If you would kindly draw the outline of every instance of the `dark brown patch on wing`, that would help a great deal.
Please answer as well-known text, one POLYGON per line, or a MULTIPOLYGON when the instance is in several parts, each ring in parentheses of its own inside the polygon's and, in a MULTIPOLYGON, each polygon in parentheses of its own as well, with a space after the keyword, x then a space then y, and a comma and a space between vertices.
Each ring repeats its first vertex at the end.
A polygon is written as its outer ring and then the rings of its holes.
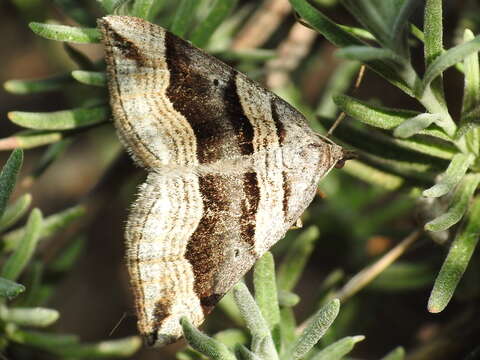
POLYGON ((259 191, 257 176, 255 172, 249 172, 244 174, 243 185, 244 196, 241 201, 242 216, 240 221, 241 229, 240 228, 242 240, 252 246, 254 245, 255 225, 255 219, 260 198, 260 189, 259 191))
POLYGON ((167 32, 165 37, 166 57, 168 68, 170 72, 170 84, 167 90, 167 95, 176 110, 186 117, 193 130, 197 141, 197 155, 200 163, 205 163, 217 161, 226 157, 232 153, 232 147, 236 151, 240 150, 241 154, 246 155, 253 153, 253 128, 242 109, 235 84, 235 71, 223 63, 193 47, 188 43, 172 34, 167 32), (212 72, 216 69, 222 68, 222 77, 229 79, 220 86, 219 79, 212 80, 205 72, 205 65, 191 60, 196 56, 197 62, 200 55, 212 68, 212 72), (204 65, 202 69, 200 65, 204 65))
POLYGON ((283 207, 284 221, 286 222, 290 221, 288 220, 289 206, 289 201, 291 194, 291 189, 290 182, 287 171, 282 171, 283 199, 283 207))
POLYGON ((283 124, 280 119, 280 115, 278 112, 277 104, 276 103, 277 99, 272 99, 271 102, 271 112, 272 116, 276 129, 278 140, 281 146, 284 142, 286 134, 286 130, 283 124))
POLYGON ((201 305, 205 316, 211 312, 215 306, 220 300, 224 295, 225 294, 218 294, 214 293, 211 295, 202 297, 200 300, 201 305))
POLYGON ((105 33, 110 38, 105 40, 111 43, 109 44, 112 46, 119 49, 126 58, 136 61, 140 65, 145 65, 146 60, 136 45, 131 41, 124 37, 119 34, 113 29, 110 26, 106 21, 102 21, 101 24, 103 26, 105 33))
POLYGON ((209 298, 213 293, 214 277, 217 272, 217 268, 222 261, 222 255, 225 244, 223 237, 228 235, 219 231, 218 223, 224 220, 222 217, 228 216, 229 210, 228 188, 226 189, 227 182, 218 175, 207 175, 199 178, 200 189, 204 202, 204 214, 197 228, 191 237, 187 245, 185 257, 191 264, 195 278, 194 289, 200 299, 209 298))

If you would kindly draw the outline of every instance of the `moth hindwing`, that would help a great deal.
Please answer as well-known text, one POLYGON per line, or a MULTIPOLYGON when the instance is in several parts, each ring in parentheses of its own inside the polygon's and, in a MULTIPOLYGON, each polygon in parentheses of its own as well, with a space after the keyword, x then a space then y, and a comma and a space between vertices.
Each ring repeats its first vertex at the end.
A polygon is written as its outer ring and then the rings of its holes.
POLYGON ((285 234, 313 199, 318 183, 343 156, 342 147, 324 140, 309 128, 304 117, 283 100, 232 68, 158 26, 137 18, 125 16, 107 16, 98 21, 105 48, 110 102, 119 138, 134 160, 148 171, 147 181, 140 187, 137 199, 132 207, 126 228, 127 263, 135 300, 139 331, 150 345, 163 345, 178 340, 182 335, 179 319, 184 315, 197 327, 218 301, 251 267, 256 260, 285 234))

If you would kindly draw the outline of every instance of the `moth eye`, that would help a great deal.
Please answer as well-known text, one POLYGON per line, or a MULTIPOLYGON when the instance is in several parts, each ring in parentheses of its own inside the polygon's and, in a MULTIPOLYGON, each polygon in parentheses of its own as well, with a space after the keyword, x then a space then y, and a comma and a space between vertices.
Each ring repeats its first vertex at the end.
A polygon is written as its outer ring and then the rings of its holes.
POLYGON ((219 83, 218 79, 214 79, 213 82, 214 85, 217 86, 219 85, 219 83))

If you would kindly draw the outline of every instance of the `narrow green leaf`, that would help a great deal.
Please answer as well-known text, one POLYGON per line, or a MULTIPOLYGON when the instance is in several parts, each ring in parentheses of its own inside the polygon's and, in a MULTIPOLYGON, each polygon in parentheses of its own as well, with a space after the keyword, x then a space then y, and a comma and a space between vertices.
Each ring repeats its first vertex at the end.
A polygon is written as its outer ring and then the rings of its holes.
MULTIPOLYGON (((425 67, 428 68, 433 62, 437 58, 444 52, 443 45, 443 23, 442 4, 442 0, 427 0, 426 2, 424 16, 424 49, 425 67)), ((432 90, 438 99, 444 103, 444 99, 443 80, 441 74, 439 78, 432 82, 432 90)))
POLYGON ((393 350, 380 359, 381 360, 403 360, 405 357, 405 351, 402 347, 398 347, 393 350))
POLYGON ((325 333, 338 315, 340 304, 339 299, 333 299, 312 316, 306 327, 291 348, 287 351, 285 356, 281 356, 283 360, 300 359, 306 355, 320 339, 325 333))
POLYGON ((211 9, 208 15, 200 24, 195 30, 191 38, 192 43, 199 47, 205 47, 209 40, 212 35, 217 28, 230 13, 237 4, 238 0, 216 0, 211 9))
POLYGON ((278 301, 280 306, 283 307, 293 307, 299 303, 300 302, 300 298, 297 294, 284 290, 280 290, 278 293, 278 301))
POLYGON ((95 28, 84 28, 53 24, 47 24, 35 22, 31 22, 29 26, 32 31, 38 35, 51 40, 63 41, 75 43, 99 43, 101 39, 101 35, 99 31, 95 28))
POLYGON ((442 0, 427 0, 426 2, 424 16, 424 54, 426 67, 433 63, 433 61, 443 53, 443 29, 442 0))
POLYGON ((198 6, 199 2, 195 0, 181 0, 175 14, 170 30, 171 32, 180 37, 184 37, 189 29, 194 18, 195 12, 196 7, 198 6))
POLYGON ((5 150, 17 148, 22 149, 28 149, 46 145, 54 143, 61 140, 64 134, 60 132, 45 131, 31 130, 25 130, 21 131, 10 137, 0 139, 0 150, 5 150))
POLYGON ((337 56, 352 60, 356 60, 362 62, 366 62, 374 60, 387 60, 393 63, 400 64, 401 58, 396 54, 392 51, 388 49, 379 48, 368 46, 347 46, 337 51, 336 54, 337 56))
POLYGON ((412 136, 427 128, 432 124, 436 122, 441 120, 441 115, 439 114, 422 113, 411 118, 406 120, 396 128, 393 132, 394 136, 402 138, 407 138, 412 136))
POLYGON ((131 13, 132 16, 134 16, 148 20, 151 19, 150 15, 150 11, 154 2, 154 0, 135 0, 132 6, 131 13))
POLYGON ((424 154, 447 160, 451 160, 458 150, 455 146, 450 143, 430 137, 424 136, 414 136, 406 139, 392 138, 393 142, 399 145, 404 148, 410 149, 418 152, 424 154))
POLYGON ((464 176, 474 159, 473 154, 467 154, 459 153, 454 156, 448 167, 446 171, 441 178, 435 185, 430 188, 423 191, 423 196, 430 197, 439 197, 444 195, 451 191, 461 180, 464 176))
MULTIPOLYGON (((382 129, 390 130, 395 128, 408 119, 419 115, 419 113, 413 111, 389 108, 370 104, 366 102, 344 95, 338 95, 333 98, 338 107, 348 115, 366 124, 382 129)), ((451 140, 445 133, 437 129, 425 129, 419 133, 421 134, 436 137, 449 141, 451 140)))
POLYGON ((412 15, 419 4, 418 0, 404 0, 398 11, 396 11, 396 16, 394 16, 394 20, 391 33, 392 39, 392 47, 396 53, 403 55, 404 58, 408 59, 410 58, 409 43, 408 45, 410 27, 409 24, 409 20, 412 15))
POLYGON ((8 206, 0 219, 0 232, 4 231, 7 228, 11 226, 17 222, 27 211, 31 203, 32 197, 30 194, 25 194, 16 200, 14 204, 8 206))
POLYGON ((71 74, 74 79, 83 84, 95 86, 100 87, 106 87, 107 84, 106 75, 104 72, 98 72, 78 70, 74 70, 71 74))
POLYGON ((21 293, 25 292, 25 286, 22 285, 12 281, 11 280, 0 277, 0 297, 10 300, 16 297, 21 293))
POLYGON ((12 94, 16 94, 20 95, 37 93, 58 90, 64 87, 64 86, 72 81, 68 73, 66 74, 62 74, 42 79, 23 80, 19 80, 15 79, 6 81, 4 84, 4 89, 12 94))
POLYGON ((132 355, 139 350, 142 345, 141 337, 135 336, 125 338, 89 344, 68 344, 57 347, 49 347, 48 351, 63 357, 70 358, 111 358, 120 357, 131 358, 132 355))
POLYGON ((453 295, 458 283, 463 275, 467 267, 478 241, 480 232, 480 198, 476 198, 472 204, 466 218, 466 224, 458 233, 450 248, 449 252, 441 268, 436 280, 428 302, 428 310, 433 313, 437 313, 442 311, 447 306, 453 295))
POLYGON ((337 360, 341 359, 350 352, 351 352, 355 344, 359 342, 364 340, 366 338, 360 335, 356 336, 346 337, 333 343, 313 356, 310 360, 337 360))
POLYGON ((234 286, 233 291, 234 298, 242 316, 246 323, 247 328, 249 329, 252 336, 252 343, 251 348, 254 353, 258 355, 260 351, 266 356, 261 358, 274 360, 278 358, 268 325, 261 312, 245 284, 240 282, 234 286))
POLYGON ((22 308, 18 307, 14 308, 8 308, 5 306, 0 306, 0 319, 5 322, 13 323, 20 326, 37 327, 45 327, 49 326, 55 322, 59 317, 59 313, 57 310, 37 307, 38 308, 22 308))
POLYGON ((8 338, 15 342, 22 344, 30 345, 30 346, 47 350, 50 349, 60 348, 66 345, 77 343, 79 339, 76 335, 57 334, 49 333, 45 333, 37 331, 30 331, 15 329, 15 331, 8 333, 8 338))
POLYGON ((235 353, 238 359, 243 360, 263 360, 255 354, 249 350, 244 346, 240 344, 235 347, 235 353))
MULTIPOLYGON (((47 217, 43 220, 43 226, 41 227, 40 240, 50 236, 62 230, 79 218, 85 215, 86 211, 84 205, 78 205, 47 217)), ((15 249, 18 247, 21 240, 25 235, 28 229, 27 225, 27 229, 24 227, 14 230, 4 235, 2 238, 4 246, 4 251, 10 251, 15 249)))
POLYGON ((218 341, 214 339, 209 337, 201 332, 191 325, 187 318, 183 317, 180 322, 181 322, 182 327, 185 338, 189 345, 197 351, 207 356, 213 360, 236 360, 235 357, 225 345, 218 341))
MULTIPOLYGON (((465 68, 465 81, 463 103, 462 110, 462 114, 466 114, 479 105, 480 101, 480 72, 479 57, 477 53, 473 53, 465 58, 464 62, 465 68)), ((474 39, 474 34, 468 29, 466 29, 464 35, 464 41, 466 42, 470 41, 474 39)))
POLYGON ((376 40, 375 36, 368 31, 362 28, 348 26, 340 24, 337 24, 341 29, 349 33, 355 37, 371 41, 376 41, 376 40))
POLYGON ((242 317, 235 303, 233 296, 232 291, 229 291, 220 301, 217 306, 218 307, 236 324, 239 326, 243 326, 244 322, 242 317))
POLYGON ((23 277, 23 283, 27 290, 23 296, 19 299, 17 301, 15 305, 25 307, 32 307, 43 306, 45 297, 42 293, 42 283, 44 271, 44 264, 38 260, 32 261, 23 277))
POLYGON ((426 88, 430 83, 447 69, 459 62, 463 61, 466 57, 479 51, 480 51, 480 36, 477 36, 472 40, 454 47, 445 52, 434 60, 426 70, 421 86, 416 92, 420 97, 423 94, 426 88))
POLYGON ((42 215, 39 209, 33 209, 27 222, 24 234, 15 251, 6 261, 2 269, 2 277, 12 280, 16 280, 28 264, 34 253, 42 228, 42 224, 43 220, 42 215))
POLYGON ((276 51, 269 49, 263 49, 258 48, 254 49, 247 49, 231 50, 209 51, 209 53, 218 57, 226 61, 237 61, 264 62, 276 58, 277 54, 276 51))
POLYGON ((277 294, 277 289, 275 277, 275 268, 273 256, 270 252, 267 252, 256 262, 254 270, 254 275, 253 279, 255 292, 255 300, 270 329, 271 330, 280 323, 280 315, 277 294))
MULTIPOLYGON (((468 119, 464 116, 470 113, 470 111, 480 104, 480 66, 478 53, 474 53, 466 57, 464 61, 464 68, 465 80, 462 110, 461 127, 468 123, 468 119)), ((478 156, 480 149, 480 130, 476 127, 470 127, 466 133, 466 139, 469 149, 478 156)), ((470 30, 466 29, 464 33, 464 41, 466 42, 471 40, 474 38, 474 34, 470 30)), ((458 135, 459 131, 457 131, 457 137, 458 135)))
POLYGON ((230 348, 234 348, 235 344, 247 344, 249 340, 249 336, 243 330, 235 329, 229 329, 218 332, 214 335, 214 339, 224 344, 230 348))
POLYGON ((385 189, 390 190, 394 190, 399 188, 403 185, 405 181, 402 177, 383 171, 359 161, 353 160, 349 160, 346 164, 342 170, 349 174, 375 186, 379 186, 385 189))
POLYGON ((429 231, 444 231, 459 222, 467 210, 470 201, 480 181, 480 175, 476 174, 468 174, 463 179, 455 191, 450 207, 447 212, 432 220, 425 224, 425 229, 429 231))
POLYGON ((108 14, 112 14, 121 6, 129 0, 97 0, 108 14))
POLYGON ((279 290, 285 290, 289 291, 293 290, 299 279, 314 248, 314 243, 320 235, 319 229, 315 226, 311 226, 301 232, 295 241, 293 241, 286 255, 279 268, 277 278, 277 282, 279 290))
POLYGON ((283 348, 289 348, 292 343, 296 340, 296 325, 295 316, 293 312, 292 308, 283 308, 280 310, 281 316, 280 330, 281 338, 281 343, 283 348))
POLYGON ((23 151, 19 149, 15 149, 11 154, 8 159, 6 163, 3 167, 0 173, 0 218, 3 216, 7 203, 14 188, 16 183, 18 174, 22 166, 23 160, 23 151))
POLYGON ((94 125, 108 120, 109 110, 107 106, 97 106, 99 107, 83 108, 74 108, 76 109, 44 113, 22 112, 17 111, 8 113, 9 119, 16 124, 27 128, 39 130, 69 130, 94 125))

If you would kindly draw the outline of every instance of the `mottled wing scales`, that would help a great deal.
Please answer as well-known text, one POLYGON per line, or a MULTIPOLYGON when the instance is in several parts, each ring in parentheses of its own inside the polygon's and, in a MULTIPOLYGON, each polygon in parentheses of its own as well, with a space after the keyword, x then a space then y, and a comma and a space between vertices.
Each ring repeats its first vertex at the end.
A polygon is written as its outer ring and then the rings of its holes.
POLYGON ((323 141, 308 126, 303 116, 281 99, 223 63, 159 27, 139 19, 122 16, 107 16, 99 21, 106 50, 108 79, 115 125, 124 144, 138 163, 149 170, 147 182, 141 186, 137 200, 132 209, 126 229, 127 259, 141 332, 151 344, 162 345, 177 340, 181 335, 180 316, 187 316, 193 324, 198 326, 219 300, 251 267, 257 258, 281 238, 313 199, 318 181, 343 157, 341 147, 323 141))
POLYGON ((179 320, 182 316, 186 316, 197 326, 203 321, 203 314, 199 300, 194 290, 194 274, 192 265, 185 257, 188 241, 200 222, 203 212, 203 204, 197 176, 190 174, 171 176, 151 172, 148 177, 147 182, 141 186, 138 198, 132 208, 126 230, 127 257, 132 286, 134 290, 139 321, 139 328, 142 334, 153 337, 156 342, 169 343, 181 336, 179 320))
POLYGON ((139 164, 147 168, 154 168, 170 164, 185 165, 195 165, 197 148, 195 135, 184 115, 175 110, 166 93, 170 83, 170 73, 166 64, 165 30, 159 27, 136 18, 110 16, 99 21, 105 45, 110 96, 115 125, 124 144, 139 164))

